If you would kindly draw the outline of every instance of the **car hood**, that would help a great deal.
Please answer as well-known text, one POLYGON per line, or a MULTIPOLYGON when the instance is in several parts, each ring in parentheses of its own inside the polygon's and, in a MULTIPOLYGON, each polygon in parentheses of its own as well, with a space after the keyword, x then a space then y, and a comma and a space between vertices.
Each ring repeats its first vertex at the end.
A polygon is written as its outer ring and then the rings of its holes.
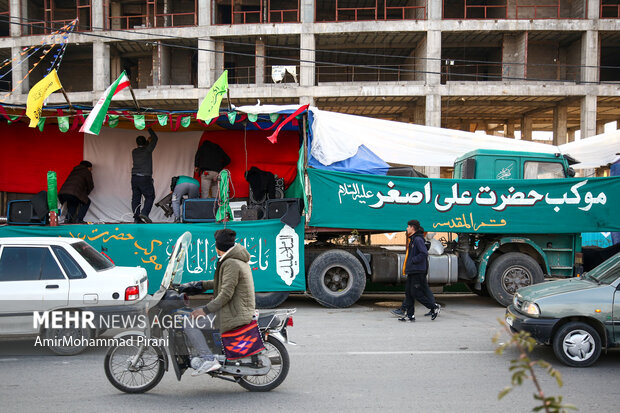
POLYGON ((597 283, 579 278, 572 278, 570 279, 545 282, 519 289, 518 292, 523 298, 523 300, 532 302, 538 299, 555 295, 560 294, 589 289, 596 288, 599 286, 597 283))

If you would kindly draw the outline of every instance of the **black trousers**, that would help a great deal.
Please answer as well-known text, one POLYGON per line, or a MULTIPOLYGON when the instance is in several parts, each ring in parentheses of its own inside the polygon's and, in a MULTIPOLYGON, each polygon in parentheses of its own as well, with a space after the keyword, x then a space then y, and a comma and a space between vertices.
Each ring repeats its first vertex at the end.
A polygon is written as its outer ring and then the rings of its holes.
POLYGON ((59 194, 58 198, 61 204, 67 203, 67 210, 66 221, 69 223, 76 223, 83 222, 85 216, 89 208, 90 204, 90 200, 85 204, 79 199, 73 195, 67 194, 59 194))
POLYGON ((138 219, 139 215, 149 216, 155 197, 155 193, 152 176, 144 176, 132 175, 131 179, 132 195, 131 205, 134 218, 134 221, 138 219), (144 196, 144 203, 141 210, 140 208, 142 201, 142 196, 144 196))
POLYGON ((430 310, 435 308, 436 306, 435 298, 428 285, 426 273, 412 273, 407 275, 405 295, 405 301, 404 303, 407 316, 410 317, 414 316, 415 310, 415 301, 418 301, 430 310))

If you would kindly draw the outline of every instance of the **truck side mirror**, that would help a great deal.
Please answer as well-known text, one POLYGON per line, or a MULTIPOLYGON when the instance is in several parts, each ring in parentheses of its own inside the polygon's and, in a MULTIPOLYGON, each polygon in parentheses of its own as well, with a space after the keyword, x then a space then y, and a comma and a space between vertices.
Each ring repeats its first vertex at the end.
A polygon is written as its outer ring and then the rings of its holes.
POLYGON ((571 167, 569 167, 567 173, 569 177, 574 177, 575 175, 575 170, 571 167))

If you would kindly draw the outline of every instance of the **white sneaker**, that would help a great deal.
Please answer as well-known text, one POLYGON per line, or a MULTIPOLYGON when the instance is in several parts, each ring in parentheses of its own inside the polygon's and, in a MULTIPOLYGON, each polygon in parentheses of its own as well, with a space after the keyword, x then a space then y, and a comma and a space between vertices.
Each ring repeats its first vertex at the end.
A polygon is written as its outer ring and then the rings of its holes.
POLYGON ((208 373, 209 372, 217 370, 221 368, 221 364, 218 361, 214 359, 215 360, 204 360, 201 366, 192 373, 192 376, 197 376, 208 373))

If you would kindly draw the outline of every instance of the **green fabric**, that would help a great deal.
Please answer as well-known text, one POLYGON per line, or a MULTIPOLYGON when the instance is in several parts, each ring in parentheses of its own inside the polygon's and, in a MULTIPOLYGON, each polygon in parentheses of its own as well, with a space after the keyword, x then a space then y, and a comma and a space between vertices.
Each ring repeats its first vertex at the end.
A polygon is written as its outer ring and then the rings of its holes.
POLYGON ((248 120, 251 122, 256 122, 258 118, 258 116, 259 115, 250 113, 249 115, 248 113, 248 120))
POLYGON ((44 128, 44 126, 46 119, 45 117, 41 117, 39 120, 38 125, 37 125, 40 131, 43 132, 44 128))
POLYGON ((109 115, 108 120, 108 126, 111 128, 115 128, 118 126, 119 122, 119 115, 109 115))
POLYGON ((60 131, 64 133, 68 131, 69 129, 69 118, 65 116, 64 116, 56 118, 58 119, 58 126, 60 131))
POLYGON ((228 115, 229 122, 230 124, 234 124, 236 120, 237 114, 236 110, 231 112, 228 112, 227 117, 228 115))
POLYGON ((210 120, 219 116, 219 110, 223 96, 228 91, 228 83, 227 70, 225 70, 208 92, 206 96, 201 103, 197 114, 197 118, 208 123, 210 120))
POLYGON ((15 116, 9 115, 9 119, 7 121, 8 124, 11 124, 20 118, 20 116, 16 115, 15 116))
POLYGON ((271 113, 269 116, 272 123, 274 123, 279 119, 280 115, 281 114, 275 113, 271 113))
POLYGON ((178 177, 177 184, 177 185, 183 183, 190 183, 198 185, 200 185, 200 182, 192 177, 182 175, 178 177))
POLYGON ((285 191, 285 198, 302 198, 304 201, 304 205, 307 206, 308 204, 307 197, 304 188, 304 161, 305 145, 302 145, 299 151, 299 155, 297 165, 297 173, 293 181, 290 185, 285 191))
POLYGON ((166 126, 168 123, 168 115, 166 114, 159 114, 161 115, 157 115, 158 122, 160 126, 166 126))
POLYGON ((312 212, 309 225, 320 227, 370 229, 389 231, 404 230, 409 219, 418 219, 426 231, 509 234, 568 233, 611 231, 620 231, 620 215, 613 210, 620 204, 620 177, 596 178, 578 178, 535 180, 472 180, 434 179, 354 174, 312 169, 308 169, 312 194, 312 212))
POLYGON ((215 297, 206 305, 208 312, 216 314, 216 326, 222 333, 251 322, 255 309, 255 301, 252 271, 249 264, 251 257, 247 250, 241 245, 235 244, 221 260, 221 262, 214 275, 214 280, 206 283, 207 289, 212 289, 215 297))
POLYGON ((50 212, 56 212, 58 207, 57 188, 57 176, 55 171, 47 171, 47 197, 48 207, 50 212))
POLYGON ((116 265, 133 267, 140 266, 146 269, 149 279, 149 293, 153 293, 158 289, 164 274, 169 254, 179 236, 188 231, 193 235, 185 265, 182 282, 212 280, 217 262, 214 246, 214 232, 225 227, 237 232, 237 243, 245 246, 252 256, 251 263, 256 291, 305 291, 304 257, 303 252, 304 226, 303 222, 293 230, 278 220, 268 220, 216 223, 101 224, 85 225, 63 225, 55 227, 6 225, 0 227, 0 237, 20 237, 63 236, 83 239, 100 252, 104 247, 108 255, 113 258, 116 265))
POLYGON ((186 117, 182 117, 181 122, 181 126, 185 128, 187 128, 191 123, 191 116, 184 116, 186 117))
POLYGON ((144 115, 134 115, 133 117, 134 121, 134 125, 136 129, 141 130, 145 129, 146 125, 145 124, 145 119, 144 115))
POLYGON ((233 215, 229 202, 229 173, 227 170, 223 170, 220 172, 219 193, 220 198, 219 203, 220 204, 216 214, 216 221, 223 221, 228 218, 228 219, 232 219, 233 215))

